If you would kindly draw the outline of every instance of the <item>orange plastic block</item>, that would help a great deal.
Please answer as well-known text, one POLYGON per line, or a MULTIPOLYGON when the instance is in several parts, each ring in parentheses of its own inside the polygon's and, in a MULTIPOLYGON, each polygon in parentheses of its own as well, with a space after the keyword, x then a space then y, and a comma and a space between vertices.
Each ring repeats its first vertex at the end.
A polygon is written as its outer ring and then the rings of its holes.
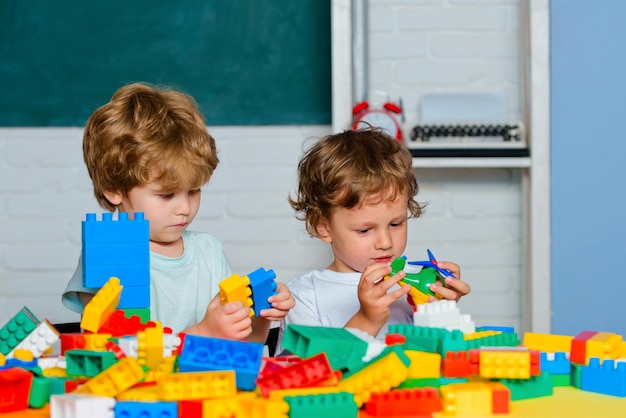
POLYGON ((22 410, 27 409, 29 400, 30 392, 34 377, 32 373, 20 368, 7 368, 0 371, 0 413, 22 410))
MULTIPOLYGON (((219 284, 219 291, 221 304, 223 305, 230 302, 237 301, 243 302, 245 306, 252 307, 253 303, 252 295, 252 291, 250 287, 250 279, 246 276, 241 276, 236 273, 223 280, 219 284)), ((254 315, 251 309, 250 317, 254 315)))
POLYGON ((411 379, 428 378, 437 378, 441 377, 441 365, 442 359, 440 354, 436 353, 432 353, 413 350, 405 350, 404 352, 411 362, 408 369, 408 374, 407 378, 411 379))
POLYGON ((119 302, 123 286, 120 283, 119 278, 111 277, 107 283, 98 291, 85 307, 81 321, 81 327, 86 330, 96 333, 109 317, 115 310, 119 302))
POLYGON ((440 387, 444 413, 451 415, 464 416, 479 416, 492 414, 492 394, 490 388, 483 383, 453 383, 440 387))
POLYGON ((428 414, 442 410, 442 401, 436 388, 428 387, 424 388, 402 389, 393 390, 385 393, 374 393, 365 405, 366 412, 372 416, 392 416, 414 414, 428 414))
POLYGON ((362 369, 348 377, 340 381, 336 387, 341 391, 346 391, 354 394, 354 399, 358 408, 368 401, 373 393, 388 392, 391 388, 399 386, 407 377, 410 361, 402 351, 396 351, 392 351, 381 357, 375 359, 362 369))
POLYGON ((159 397, 165 401, 196 400, 201 399, 224 398, 231 397, 235 395, 237 391, 235 376, 235 372, 231 370, 227 371, 189 372, 179 373, 175 373, 163 376, 159 383, 159 397))
POLYGON ((74 391, 74 393, 90 394, 107 397, 114 397, 131 387, 137 383, 141 382, 144 376, 144 371, 138 363, 136 359, 132 357, 125 357, 91 379, 74 391))
POLYGON ((442 361, 442 369, 441 374, 445 377, 450 377, 457 378, 468 377, 470 374, 470 363, 468 353, 467 351, 457 351, 459 352, 447 351, 442 361))

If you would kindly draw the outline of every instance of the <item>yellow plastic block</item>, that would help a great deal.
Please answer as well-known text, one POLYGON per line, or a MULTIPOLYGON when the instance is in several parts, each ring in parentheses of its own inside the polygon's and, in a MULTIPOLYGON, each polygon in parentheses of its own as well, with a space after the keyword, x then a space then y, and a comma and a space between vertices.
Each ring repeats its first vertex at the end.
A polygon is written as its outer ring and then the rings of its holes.
POLYGON ((67 373, 65 368, 57 367, 51 367, 42 370, 42 375, 49 378, 54 377, 67 377, 67 373))
POLYGON ((494 350, 481 350, 479 354, 479 364, 480 376, 484 378, 511 379, 530 379, 530 352, 526 350, 522 351, 494 350))
POLYGON ((555 335, 538 333, 525 332, 522 344, 530 350, 538 350, 544 352, 565 352, 569 353, 571 350, 571 344, 574 337, 572 336, 555 335))
POLYGON ((316 387, 306 387, 302 388, 282 389, 273 390, 269 392, 268 399, 274 401, 284 400, 285 396, 293 396, 316 395, 323 394, 338 393, 344 391, 335 386, 320 386, 316 387))
POLYGON ((95 333, 91 334, 87 333, 84 333, 83 336, 85 340, 85 345, 84 349, 92 351, 109 351, 106 347, 107 343, 111 337, 111 334, 101 334, 95 333))
POLYGON ((151 370, 157 370, 163 360, 164 342, 163 344, 164 334, 163 329, 158 323, 156 327, 150 327, 137 333, 137 356, 139 364, 147 367, 151 370))
POLYGON ((107 397, 114 397, 143 380, 144 375, 144 371, 138 363, 136 359, 132 357, 127 357, 122 359, 88 381, 73 392, 74 393, 90 394, 107 397))
POLYGON ((488 330, 484 330, 486 331, 473 332, 475 333, 468 334, 464 334, 464 340, 471 340, 484 338, 489 337, 503 333, 500 331, 488 330))
POLYGON ((111 277, 105 285, 99 290, 85 307, 81 321, 81 327, 86 330, 96 333, 116 308, 119 302, 123 286, 120 283, 119 278, 111 277))
POLYGON ((585 359, 585 363, 588 364, 590 358, 596 357, 601 360, 608 359, 618 359, 622 354, 622 348, 623 340, 622 336, 613 333, 603 332, 597 332, 596 334, 586 341, 585 359))
POLYGON ((169 374, 175 372, 175 368, 176 364, 177 356, 168 356, 163 359, 156 370, 148 370, 145 377, 144 382, 156 382, 160 380, 164 375, 169 374))
POLYGON ((372 393, 379 393, 388 392, 391 388, 396 387, 406 379, 408 375, 408 366, 403 362, 395 351, 392 351, 383 357, 376 360, 354 374, 339 382, 337 388, 341 391, 346 391, 354 394, 355 401, 358 408, 370 400, 372 393))
MULTIPOLYGON (((251 297, 252 293, 250 286, 250 279, 246 276, 241 276, 235 273, 219 283, 220 295, 220 300, 222 305, 230 302, 239 301, 243 302, 245 306, 252 307, 253 301, 251 297)), ((250 317, 254 315, 254 313, 251 309, 250 317)))
POLYGON ((116 401, 160 401, 159 394, 159 388, 155 383, 154 385, 134 387, 124 391, 116 396, 116 401))
POLYGON ((441 375, 441 355, 437 353, 431 353, 414 350, 405 350, 405 354, 409 358, 411 362, 408 369, 408 374, 407 378, 411 379, 428 378, 439 378, 441 375))
POLYGON ((194 400, 233 397, 237 391, 234 371, 230 370, 228 371, 192 372, 180 373, 176 373, 164 376, 159 382, 159 396, 162 401, 194 400))
POLYGON ((443 406, 443 412, 449 415, 464 416, 480 416, 491 415, 492 409, 492 398, 491 389, 486 385, 482 383, 455 383, 442 386, 440 388, 443 406))
POLYGON ((246 399, 239 401, 244 407, 244 413, 241 417, 266 418, 288 418, 289 414, 289 405, 285 402, 281 400, 273 400, 261 398, 255 399, 246 399))

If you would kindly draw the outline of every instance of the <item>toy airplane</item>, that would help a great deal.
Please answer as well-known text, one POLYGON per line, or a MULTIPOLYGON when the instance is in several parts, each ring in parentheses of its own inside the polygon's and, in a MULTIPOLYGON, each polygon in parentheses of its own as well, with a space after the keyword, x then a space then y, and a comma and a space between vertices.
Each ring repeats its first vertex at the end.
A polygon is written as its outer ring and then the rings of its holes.
POLYGON ((456 278, 450 271, 441 268, 437 266, 437 261, 431 251, 427 249, 429 261, 415 261, 407 262, 405 257, 400 257, 394 260, 391 264, 392 272, 386 277, 390 277, 402 270, 406 272, 405 278, 399 282, 402 285, 409 285, 413 288, 408 292, 415 304, 427 303, 431 296, 439 298, 440 296, 430 290, 430 286, 440 278, 441 283, 445 288, 445 277, 451 277, 456 278), (408 266, 421 266, 422 268, 417 270, 408 266))

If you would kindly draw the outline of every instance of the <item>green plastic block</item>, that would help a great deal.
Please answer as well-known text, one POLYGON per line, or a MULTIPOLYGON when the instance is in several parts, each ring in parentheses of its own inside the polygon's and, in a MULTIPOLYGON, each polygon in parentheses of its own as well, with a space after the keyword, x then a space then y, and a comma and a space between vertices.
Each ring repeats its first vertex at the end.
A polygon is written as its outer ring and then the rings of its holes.
POLYGON ((571 375, 569 374, 551 374, 550 376, 552 380, 553 384, 554 387, 571 386, 572 380, 571 375))
POLYGON ((312 395, 292 396, 286 396, 284 399, 289 406, 289 418, 345 418, 358 417, 358 408, 354 398, 354 394, 345 392, 312 395))
POLYGON ((3 326, 0 330, 0 353, 7 355, 40 324, 39 320, 27 307, 23 307, 20 311, 3 326))
POLYGON ((125 308, 121 310, 124 312, 124 317, 129 318, 134 315, 139 317, 142 323, 146 323, 151 320, 150 319, 150 308, 125 308))
POLYGON ((49 402, 51 393, 51 380, 44 376, 34 376, 30 391, 29 400, 28 404, 29 408, 42 408, 49 402))
POLYGON ((94 377, 117 362, 114 352, 102 352, 77 349, 73 349, 65 351, 66 367, 66 371, 69 376, 94 377))
POLYGON ((331 366, 334 370, 350 371, 362 367, 363 363, 361 359, 365 356, 368 344, 343 328, 334 328, 298 325, 289 324, 286 329, 282 343, 284 348, 293 354, 303 358, 307 358, 322 352, 326 353, 331 366))
POLYGON ((505 379, 499 380, 510 389, 511 395, 511 401, 548 396, 553 394, 553 383, 549 372, 543 372, 538 376, 534 376, 529 379, 505 379))
POLYGON ((397 388, 414 388, 433 387, 438 388, 442 385, 439 378, 416 378, 414 379, 408 379, 401 383, 397 388))

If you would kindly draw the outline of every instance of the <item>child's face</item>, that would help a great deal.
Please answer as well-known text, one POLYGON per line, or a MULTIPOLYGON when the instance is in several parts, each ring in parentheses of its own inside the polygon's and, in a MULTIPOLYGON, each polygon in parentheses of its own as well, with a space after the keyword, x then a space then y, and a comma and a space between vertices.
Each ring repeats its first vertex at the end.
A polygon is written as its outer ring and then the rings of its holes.
POLYGON ((152 182, 143 186, 139 186, 130 190, 127 197, 119 196, 119 203, 111 202, 118 205, 119 210, 130 213, 143 211, 145 219, 149 220, 150 236, 150 247, 152 251, 166 255, 176 255, 167 250, 168 247, 182 245, 179 241, 182 234, 193 220, 198 212, 201 198, 201 189, 182 189, 171 192, 163 190, 159 183, 152 182))
POLYGON ((408 201, 406 195, 399 195, 393 200, 382 200, 377 196, 373 196, 365 200, 363 204, 351 209, 339 207, 333 209, 329 220, 320 224, 318 231, 320 239, 330 244, 334 255, 334 260, 328 269, 339 272, 362 272, 366 264, 373 260, 377 262, 391 262, 396 258, 403 255, 407 241, 407 219, 408 201))

